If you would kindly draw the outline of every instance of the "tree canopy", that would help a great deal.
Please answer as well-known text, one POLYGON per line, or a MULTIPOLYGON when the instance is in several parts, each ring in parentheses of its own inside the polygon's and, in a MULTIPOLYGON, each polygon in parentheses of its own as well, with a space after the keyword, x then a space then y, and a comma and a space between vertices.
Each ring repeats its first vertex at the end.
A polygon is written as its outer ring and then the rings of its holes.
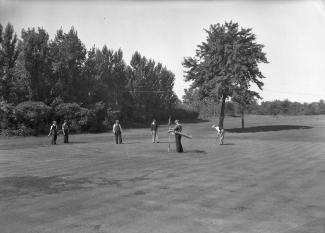
POLYGON ((222 103, 219 119, 219 126, 223 128, 225 102, 227 98, 242 96, 248 93, 252 97, 259 97, 258 93, 252 91, 248 92, 253 84, 262 90, 264 76, 259 69, 258 63, 268 63, 266 55, 263 51, 264 45, 256 43, 256 36, 252 33, 252 29, 239 28, 238 24, 231 21, 223 24, 217 24, 211 25, 209 29, 205 30, 208 35, 206 41, 197 46, 195 57, 188 57, 184 59, 183 65, 186 69, 185 74, 185 81, 192 81, 191 88, 198 90, 198 95, 201 100, 207 100, 211 99, 222 103))
POLYGON ((105 130, 118 117, 123 124, 142 123, 151 121, 154 116, 158 120, 167 120, 170 114, 178 107, 179 101, 173 90, 175 75, 162 64, 146 57, 136 51, 133 55, 129 65, 125 62, 122 49, 115 50, 109 49, 105 44, 102 48, 92 47, 87 49, 80 39, 77 32, 73 27, 65 33, 62 28, 57 31, 52 40, 44 28, 33 28, 23 29, 19 38, 17 36, 12 25, 8 23, 4 29, 0 23, 0 119, 3 127, 18 127, 22 124, 35 128, 42 129, 36 123, 34 113, 52 111, 48 114, 39 114, 44 118, 42 122, 47 123, 51 120, 61 121, 67 117, 77 125, 81 125, 81 129, 97 131, 105 130), (25 119, 22 115, 21 109, 32 109, 32 114, 27 114, 25 119))

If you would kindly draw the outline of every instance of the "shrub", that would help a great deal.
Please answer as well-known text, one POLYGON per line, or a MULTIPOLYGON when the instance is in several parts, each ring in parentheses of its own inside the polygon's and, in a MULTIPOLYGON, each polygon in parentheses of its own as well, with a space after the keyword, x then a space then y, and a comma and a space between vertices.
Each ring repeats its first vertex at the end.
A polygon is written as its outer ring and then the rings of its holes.
POLYGON ((4 100, 0 100, 0 127, 1 129, 5 129, 9 127, 13 127, 14 126, 16 121, 15 112, 15 108, 12 104, 8 103, 4 100))
POLYGON ((4 136, 29 136, 34 134, 34 130, 32 130, 32 129, 25 126, 26 125, 22 125, 20 126, 16 129, 10 128, 4 129, 6 130, 1 131, 1 134, 4 136))
POLYGON ((49 119, 50 113, 51 115, 51 109, 49 106, 42 102, 34 101, 27 101, 19 104, 15 107, 15 113, 17 120, 17 122, 24 125, 28 128, 34 129, 33 130, 33 135, 36 135, 40 133, 40 132, 44 132, 48 130, 47 123, 49 119))
POLYGON ((91 112, 89 119, 89 131, 94 132, 102 132, 107 130, 109 125, 109 123, 107 115, 107 110, 106 106, 104 102, 100 101, 101 102, 98 102, 92 107, 91 112))
POLYGON ((60 119, 62 120, 65 119, 73 119, 77 118, 78 113, 81 111, 81 107, 76 103, 62 103, 58 105, 54 108, 55 110, 55 116, 60 119))
POLYGON ((176 109, 174 109, 173 113, 173 117, 174 119, 185 120, 191 120, 198 119, 199 113, 197 111, 188 109, 178 108, 176 109))
POLYGON ((89 110, 90 109, 80 107, 77 103, 64 103, 57 105, 55 108, 55 119, 59 121, 59 122, 63 122, 64 119, 68 120, 70 125, 70 131, 73 132, 87 131, 90 127, 90 119, 94 117, 94 115, 93 111, 89 110))

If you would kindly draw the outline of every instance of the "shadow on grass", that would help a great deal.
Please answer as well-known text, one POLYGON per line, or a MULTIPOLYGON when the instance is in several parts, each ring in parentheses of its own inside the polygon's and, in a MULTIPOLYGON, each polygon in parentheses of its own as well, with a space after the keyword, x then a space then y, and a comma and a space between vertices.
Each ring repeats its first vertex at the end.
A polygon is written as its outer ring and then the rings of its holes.
POLYGON ((234 133, 247 133, 262 132, 275 131, 290 130, 305 129, 309 129, 313 128, 309 126, 293 125, 268 125, 264 126, 259 126, 243 128, 240 128, 226 129, 227 132, 234 133))
MULTIPOLYGON (((141 142, 136 141, 138 142, 122 142, 122 146, 124 144, 139 144, 141 142)), ((118 145, 120 144, 113 143, 113 144, 118 145)))
POLYGON ((184 151, 184 153, 201 153, 199 154, 203 153, 201 154, 206 154, 206 151, 202 150, 191 150, 187 151, 184 151))
MULTIPOLYGON (((174 140, 169 142, 167 141, 168 142, 164 141, 158 141, 160 142, 156 144, 166 144, 170 143, 171 144, 175 144, 174 140)), ((153 143, 151 144, 155 144, 157 143, 153 143)))

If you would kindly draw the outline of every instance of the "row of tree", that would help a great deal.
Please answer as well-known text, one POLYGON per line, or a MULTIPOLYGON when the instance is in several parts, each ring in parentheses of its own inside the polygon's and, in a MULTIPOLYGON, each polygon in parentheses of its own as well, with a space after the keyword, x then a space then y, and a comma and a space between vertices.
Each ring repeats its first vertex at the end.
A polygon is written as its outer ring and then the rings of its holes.
POLYGON ((186 110, 177 111, 180 116, 174 116, 174 112, 180 101, 173 91, 175 75, 160 63, 142 56, 139 52, 134 52, 129 65, 124 61, 122 49, 114 51, 105 46, 100 49, 94 46, 88 50, 79 38, 77 32, 73 27, 66 33, 60 28, 53 39, 50 39, 48 33, 42 28, 30 28, 22 30, 20 40, 17 36, 12 25, 8 23, 4 29, 0 23, 0 108, 2 128, 17 127, 22 124, 28 127, 40 129, 52 119, 62 121, 64 117, 74 121, 76 125, 82 125, 84 130, 103 131, 117 117, 126 123, 133 122, 148 122, 154 117, 159 120, 168 119, 169 114, 175 117, 186 117, 186 110))
MULTIPOLYGON (((325 114, 325 103, 323 99, 317 102, 308 103, 292 102, 287 99, 285 100, 263 101, 259 103, 255 101, 245 106, 244 110, 243 106, 236 102, 230 100, 226 101, 225 108, 225 115, 232 116, 241 116, 243 110, 246 115, 247 114, 264 115, 318 115, 325 114)), ((213 101, 202 102, 195 93, 191 90, 186 89, 183 98, 184 103, 188 108, 193 110, 199 112, 200 117, 205 118, 216 117, 220 114, 221 108, 221 104, 213 101)))

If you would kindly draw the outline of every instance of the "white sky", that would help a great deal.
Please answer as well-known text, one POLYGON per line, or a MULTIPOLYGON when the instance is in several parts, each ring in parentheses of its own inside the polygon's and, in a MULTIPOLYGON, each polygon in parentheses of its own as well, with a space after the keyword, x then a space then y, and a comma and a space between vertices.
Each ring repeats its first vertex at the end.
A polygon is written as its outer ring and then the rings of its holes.
POLYGON ((309 102, 325 99, 325 11, 324 2, 320 0, 254 1, 239 0, 235 1, 149 1, 97 1, 75 0, 71 1, 11 0, 0 0, 0 22, 3 26, 11 21, 19 37, 22 28, 35 27, 43 27, 53 39, 56 32, 61 26, 66 33, 73 25, 78 32, 79 37, 88 49, 93 45, 100 48, 105 44, 115 50, 119 48, 123 50, 125 60, 128 64, 133 53, 138 50, 142 55, 160 62, 176 74, 176 78, 174 90, 180 99, 189 83, 184 82, 182 62, 184 57, 193 56, 197 45, 206 39, 206 34, 203 29, 213 24, 231 20, 238 22, 240 26, 247 28, 253 28, 253 32, 257 35, 257 42, 264 44, 269 64, 259 66, 266 77, 264 89, 261 93, 264 100, 283 99, 287 98, 292 101, 309 102))

